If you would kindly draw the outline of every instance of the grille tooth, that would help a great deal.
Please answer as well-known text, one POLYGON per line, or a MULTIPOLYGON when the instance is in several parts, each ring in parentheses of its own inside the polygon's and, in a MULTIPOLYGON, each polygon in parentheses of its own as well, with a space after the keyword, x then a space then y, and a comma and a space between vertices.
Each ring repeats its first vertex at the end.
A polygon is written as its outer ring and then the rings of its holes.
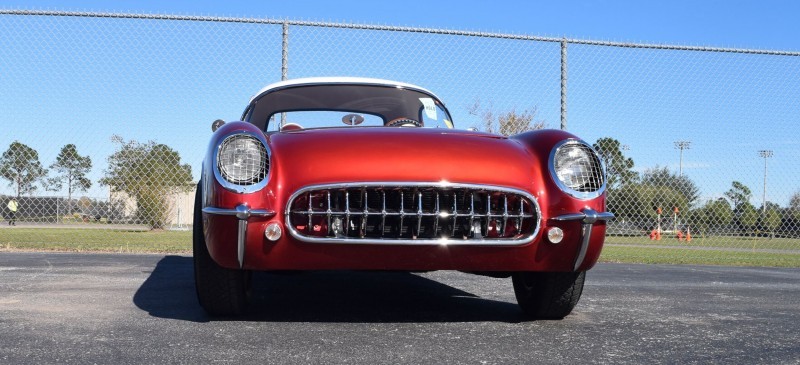
POLYGON ((382 201, 381 220, 380 233, 380 237, 383 238, 385 233, 385 225, 387 212, 386 209, 386 193, 385 191, 381 191, 382 201))
POLYGON ((455 237, 457 227, 458 211, 457 200, 458 202, 458 197, 456 192, 453 192, 453 209, 451 213, 452 219, 451 223, 450 223, 452 227, 452 231, 450 237, 455 237))
POLYGON ((349 233, 350 221, 350 208, 349 191, 345 191, 345 210, 344 231, 344 236, 347 237, 349 233))
POLYGON ((360 224, 360 230, 359 232, 360 238, 364 238, 366 233, 367 226, 369 214, 368 207, 368 194, 366 189, 364 189, 362 199, 363 213, 360 224))
POLYGON ((326 200, 327 204, 326 208, 327 234, 329 236, 332 234, 331 225, 332 210, 331 209, 331 196, 330 191, 326 191, 326 200))
POLYGON ((507 194, 503 194, 503 211, 502 224, 500 228, 499 234, 500 236, 504 236, 508 220, 508 198, 507 194))
POLYGON ((423 207, 423 201, 422 192, 418 191, 417 191, 417 206, 418 208, 416 214, 417 214, 416 219, 417 223, 416 230, 415 234, 413 238, 415 238, 420 237, 421 229, 422 229, 423 207))
POLYGON ((408 186, 376 183, 372 184, 340 184, 306 188, 295 194, 289 203, 287 215, 292 234, 309 241, 335 239, 356 242, 364 240, 405 243, 421 242, 425 243, 445 239, 449 242, 464 242, 501 243, 512 241, 516 244, 522 239, 529 238, 538 231, 539 219, 538 206, 528 194, 510 192, 506 189, 488 186, 447 186, 412 184, 408 186))
POLYGON ((312 220, 314 213, 313 211, 312 194, 310 191, 307 195, 308 205, 308 222, 307 227, 309 235, 310 234, 312 233, 312 220))
POLYGON ((436 236, 438 235, 439 222, 439 218, 441 214, 440 209, 439 191, 435 192, 435 209, 434 214, 435 212, 433 223, 433 235, 436 236))
POLYGON ((400 219, 399 224, 397 232, 398 232, 398 237, 402 236, 404 219, 405 215, 405 210, 404 205, 405 201, 403 191, 400 191, 400 201, 399 199, 400 205, 399 209, 400 219))

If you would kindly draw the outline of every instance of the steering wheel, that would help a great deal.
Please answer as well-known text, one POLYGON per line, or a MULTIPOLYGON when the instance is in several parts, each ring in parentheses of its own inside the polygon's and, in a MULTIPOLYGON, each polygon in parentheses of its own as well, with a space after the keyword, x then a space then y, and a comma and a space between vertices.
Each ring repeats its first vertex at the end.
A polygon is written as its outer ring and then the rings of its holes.
POLYGON ((403 117, 392 120, 385 124, 385 126, 390 127, 423 127, 423 124, 421 122, 411 119, 403 117))

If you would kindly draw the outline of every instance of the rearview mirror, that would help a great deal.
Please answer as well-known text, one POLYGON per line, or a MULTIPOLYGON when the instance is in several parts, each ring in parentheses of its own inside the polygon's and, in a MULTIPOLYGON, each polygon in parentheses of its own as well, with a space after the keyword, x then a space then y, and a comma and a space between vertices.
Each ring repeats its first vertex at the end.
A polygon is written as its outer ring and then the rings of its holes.
POLYGON ((211 127, 212 131, 213 132, 214 132, 218 129, 225 124, 225 121, 221 120, 222 119, 218 119, 213 122, 211 127))

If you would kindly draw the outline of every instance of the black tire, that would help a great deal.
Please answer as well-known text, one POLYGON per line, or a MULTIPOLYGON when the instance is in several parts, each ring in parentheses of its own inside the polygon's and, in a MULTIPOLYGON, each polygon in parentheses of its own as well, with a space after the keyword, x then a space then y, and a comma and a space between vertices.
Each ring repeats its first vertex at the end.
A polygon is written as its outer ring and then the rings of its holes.
POLYGON ((585 272, 517 272, 512 275, 512 279, 516 298, 520 307, 527 316, 538 319, 561 319, 570 314, 580 299, 585 279, 585 272))
POLYGON ((252 275, 251 271, 229 269, 219 266, 211 257, 207 248, 203 231, 201 187, 199 183, 196 193, 193 226, 193 251, 195 282, 198 299, 202 308, 211 316, 235 316, 244 313, 249 301, 251 290, 250 280, 252 275))

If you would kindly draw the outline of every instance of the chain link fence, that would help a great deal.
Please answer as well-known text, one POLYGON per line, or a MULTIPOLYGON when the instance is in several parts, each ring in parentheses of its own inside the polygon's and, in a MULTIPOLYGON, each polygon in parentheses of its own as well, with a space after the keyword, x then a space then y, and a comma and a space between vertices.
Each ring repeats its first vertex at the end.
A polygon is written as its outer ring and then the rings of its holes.
POLYGON ((647 261, 661 255, 674 262, 691 262, 692 256, 713 255, 720 263, 757 264, 759 256, 800 261, 800 153, 796 103, 800 98, 800 56, 798 52, 621 43, 435 29, 262 19, 12 10, 0 10, 0 101, 4 130, 0 137, 3 216, 2 226, 46 228, 103 228, 109 231, 187 228, 192 222, 193 193, 213 119, 237 120, 250 96, 265 85, 282 79, 316 76, 355 76, 384 78, 417 84, 436 92, 447 104, 458 128, 472 127, 507 134, 535 128, 564 128, 593 143, 609 169, 608 206, 619 218, 608 226, 610 252, 647 261))

